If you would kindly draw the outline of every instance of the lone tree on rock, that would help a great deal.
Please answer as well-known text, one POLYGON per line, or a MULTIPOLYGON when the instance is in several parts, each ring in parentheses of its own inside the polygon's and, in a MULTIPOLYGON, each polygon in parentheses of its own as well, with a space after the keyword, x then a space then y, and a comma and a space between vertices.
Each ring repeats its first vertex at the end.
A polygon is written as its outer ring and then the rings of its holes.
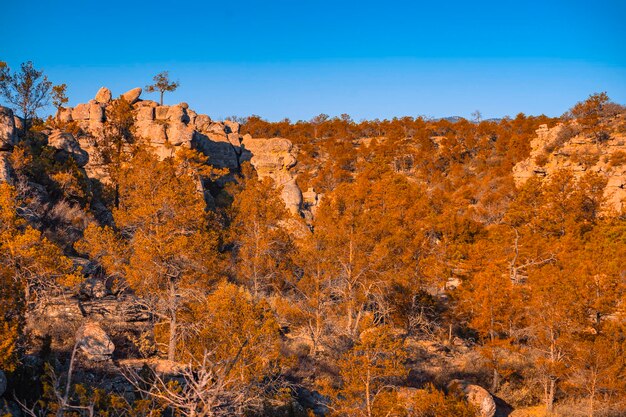
POLYGON ((156 92, 160 92, 160 105, 163 105, 163 96, 165 92, 173 92, 181 85, 177 82, 170 82, 169 78, 168 71, 164 71, 153 77, 154 84, 146 86, 146 91, 149 93, 156 92))

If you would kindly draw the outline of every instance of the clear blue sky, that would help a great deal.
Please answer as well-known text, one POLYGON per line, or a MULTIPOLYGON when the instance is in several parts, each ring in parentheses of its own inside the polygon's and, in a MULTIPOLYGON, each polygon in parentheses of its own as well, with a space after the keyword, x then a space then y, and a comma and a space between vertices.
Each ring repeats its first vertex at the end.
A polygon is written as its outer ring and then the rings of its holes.
POLYGON ((257 114, 270 119, 308 119, 321 112, 333 115, 349 113, 356 119, 423 115, 436 117, 454 115, 468 116, 478 108, 486 118, 519 113, 557 115, 595 91, 607 91, 612 100, 626 104, 626 0, 510 1, 331 1, 321 0, 209 1, 1 0, 0 58, 14 67, 29 59, 45 71, 53 82, 69 84, 70 105, 89 100, 103 84, 117 95, 135 86, 146 86, 157 71, 169 70, 172 77, 182 83, 178 91, 165 97, 168 103, 185 101, 198 111, 216 117, 257 114))

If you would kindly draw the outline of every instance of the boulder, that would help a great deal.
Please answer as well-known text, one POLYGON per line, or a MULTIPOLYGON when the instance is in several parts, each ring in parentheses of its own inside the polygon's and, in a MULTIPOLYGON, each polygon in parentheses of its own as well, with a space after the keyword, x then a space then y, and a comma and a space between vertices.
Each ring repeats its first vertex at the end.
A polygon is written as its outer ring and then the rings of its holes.
POLYGON ((211 123, 205 130, 209 133, 216 133, 224 135, 226 135, 226 129, 224 124, 220 122, 214 122, 216 123, 211 123))
POLYGON ((289 211, 293 214, 299 213, 302 203, 302 194, 294 178, 284 184, 281 193, 281 197, 289 211))
POLYGON ((48 137, 48 145, 60 151, 61 155, 61 159, 70 156, 73 158, 78 166, 85 166, 89 161, 89 155, 86 151, 82 149, 79 143, 71 133, 63 132, 57 129, 55 129, 48 137))
POLYGON ((167 120, 167 116, 169 111, 169 106, 157 106, 155 109, 155 119, 164 121, 167 120))
POLYGON ((72 119, 77 121, 84 120, 89 120, 90 116, 90 104, 78 104, 72 111, 71 115, 72 119))
POLYGON ((88 359, 95 361, 101 361, 110 359, 115 349, 115 346, 107 334, 97 322, 89 321, 82 326, 77 333, 77 338, 78 346, 88 359))
POLYGON ((241 137, 236 133, 228 133, 227 136, 228 141, 234 146, 236 151, 240 154, 241 148, 241 137))
POLYGON ((186 143, 190 144, 192 140, 194 135, 194 131, 193 127, 186 125, 182 123, 174 123, 167 127, 167 138, 169 143, 175 146, 178 146, 186 143))
POLYGON ((112 93, 109 89, 105 87, 101 87, 96 94, 95 99, 96 103, 107 104, 111 101, 112 97, 112 93))
POLYGON ((166 128, 164 124, 160 123, 156 123, 153 121, 143 120, 145 121, 138 121, 135 125, 136 135, 145 139, 152 143, 157 144, 165 144, 167 141, 166 128))
POLYGON ((197 116, 197 113, 194 111, 190 109, 187 109, 187 114, 189 118, 189 123, 194 124, 195 124, 195 120, 197 116))
POLYGON ((22 131, 24 128, 24 122, 22 118, 16 115, 14 115, 14 125, 17 132, 22 131))
POLYGON ((140 96, 143 90, 139 87, 132 89, 123 94, 122 95, 123 98, 130 103, 133 104, 138 101, 140 96))
POLYGON ((205 132, 209 127, 211 123, 211 119, 208 115, 200 114, 198 115, 197 115, 194 121, 197 130, 201 132, 205 132))
POLYGON ((15 123, 15 119, 12 110, 8 108, 0 106, 0 150, 8 150, 12 148, 17 142, 17 133, 15 123))
POLYGON ((477 408, 479 417, 494 417, 496 412, 496 405, 494 400, 490 393, 485 389, 477 385, 475 385, 463 380, 452 380, 448 385, 448 389, 464 395, 468 402, 477 408))
POLYGON ((302 193, 303 201, 306 204, 310 206, 316 206, 318 202, 318 195, 314 190, 312 187, 309 187, 307 191, 302 193))
POLYGON ((208 156, 211 164, 219 168, 237 169, 239 167, 238 156, 233 147, 228 140, 228 138, 223 134, 206 133, 206 134, 195 132, 192 147, 197 150, 208 156))
POLYGON ((169 107, 167 114, 166 119, 171 122, 177 122, 188 123, 190 120, 185 108, 179 105, 169 107))
POLYGON ((178 148, 171 146, 165 146, 162 144, 155 144, 154 141, 151 145, 153 154, 161 161, 165 160, 163 159, 174 157, 178 148))
POLYGON ((72 114, 72 108, 61 108, 57 113, 56 117, 58 121, 67 123, 73 121, 72 114))
POLYGON ((282 138, 260 139, 253 139, 246 135, 242 142, 246 152, 242 155, 245 159, 249 159, 261 177, 270 176, 278 183, 286 182, 275 178, 275 174, 279 174, 281 171, 285 172, 296 164, 296 158, 292 151, 293 146, 290 140, 282 138))
POLYGON ((104 109, 100 104, 96 103, 91 103, 89 106, 89 120, 95 122, 100 123, 104 121, 104 109))
POLYGON ((236 133, 238 134, 240 130, 240 125, 238 122, 227 120, 223 122, 227 130, 227 133, 236 133))
POLYGON ((287 207, 291 212, 295 213, 300 209, 302 202, 302 195, 295 181, 294 175, 290 170, 296 164, 296 160, 291 141, 283 138, 255 139, 247 134, 243 136, 241 153, 239 158, 240 162, 249 161, 256 171, 259 178, 269 177, 273 179, 277 187, 283 187, 281 195, 287 207))
POLYGON ((156 102, 151 100, 141 100, 136 103, 136 107, 150 107, 155 108, 159 106, 160 105, 156 102))
POLYGON ((139 121, 150 121, 154 120, 154 108, 152 107, 142 107, 138 109, 136 116, 136 120, 139 121))

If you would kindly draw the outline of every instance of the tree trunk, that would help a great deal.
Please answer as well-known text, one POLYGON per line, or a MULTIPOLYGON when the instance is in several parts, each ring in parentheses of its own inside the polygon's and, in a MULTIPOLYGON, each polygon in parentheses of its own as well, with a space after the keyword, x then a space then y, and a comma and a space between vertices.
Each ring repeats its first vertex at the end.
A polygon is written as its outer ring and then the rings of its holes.
POLYGON ((25 113, 24 116, 22 124, 22 134, 24 139, 25 139, 28 131, 29 130, 28 125, 28 119, 25 113))
POLYGON ((163 106, 163 101, 164 91, 160 91, 160 106, 163 106))
POLYGON ((176 351, 177 327, 177 317, 176 294, 176 288, 173 281, 170 279, 170 321, 169 332, 168 355, 168 361, 175 361, 176 351))
POLYGON ((177 328, 176 315, 174 312, 170 321, 169 337, 168 350, 168 361, 175 361, 176 341, 176 334, 177 328))
POLYGON ((556 384, 556 378, 552 377, 548 377, 551 379, 549 379, 548 388, 546 396, 546 412, 548 413, 552 413, 553 409, 554 400, 556 384))
POLYGON ((589 395, 589 400, 588 413, 589 417, 594 417, 595 411, 595 401, 597 374, 594 373, 592 378, 589 379, 591 379, 590 383, 591 385, 589 391, 590 397, 589 395))
POLYGON ((500 380, 499 373, 496 366, 494 365, 493 373, 493 377, 491 389, 492 393, 495 393, 498 389, 500 380))
POLYGON ((366 403, 367 415, 368 417, 372 417, 372 408, 371 399, 370 378, 370 372, 369 367, 367 371, 365 390, 366 392, 366 403))
POLYGON ((66 383, 65 390, 62 397, 59 396, 61 403, 55 417, 64 417, 64 412, 67 407, 70 394, 72 380, 75 360, 76 353, 78 349, 78 341, 76 341, 71 354, 66 383))

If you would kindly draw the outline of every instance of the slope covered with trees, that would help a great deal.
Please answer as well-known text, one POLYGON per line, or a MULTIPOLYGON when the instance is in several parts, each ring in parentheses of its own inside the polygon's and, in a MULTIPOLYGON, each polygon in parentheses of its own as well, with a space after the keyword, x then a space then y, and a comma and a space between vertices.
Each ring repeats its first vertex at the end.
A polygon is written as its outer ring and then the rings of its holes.
POLYGON ((258 416, 425 416, 524 415, 524 410, 562 416, 618 416, 626 413, 626 216, 622 209, 606 202, 607 176, 593 170, 560 169, 516 183, 513 167, 531 157, 531 142, 543 129, 576 129, 576 136, 589 139, 613 167, 625 165, 626 160, 605 145, 626 138, 626 111, 603 95, 593 95, 562 118, 518 116, 495 121, 401 119, 354 122, 348 115, 332 118, 322 114, 308 122, 267 122, 255 116, 240 120, 242 132, 256 138, 286 137, 294 145, 296 182, 305 193, 299 214, 287 210, 272 176, 259 177, 250 162, 229 170, 211 164, 211 155, 180 146, 170 156, 159 154, 136 129, 143 106, 123 98, 111 100, 98 143, 104 177, 89 176, 76 148, 59 152, 50 129, 71 132, 81 127, 56 117, 44 121, 28 115, 18 138, 2 141, 3 155, 12 171, 0 185, 0 405, 8 415, 55 416, 258 416))

